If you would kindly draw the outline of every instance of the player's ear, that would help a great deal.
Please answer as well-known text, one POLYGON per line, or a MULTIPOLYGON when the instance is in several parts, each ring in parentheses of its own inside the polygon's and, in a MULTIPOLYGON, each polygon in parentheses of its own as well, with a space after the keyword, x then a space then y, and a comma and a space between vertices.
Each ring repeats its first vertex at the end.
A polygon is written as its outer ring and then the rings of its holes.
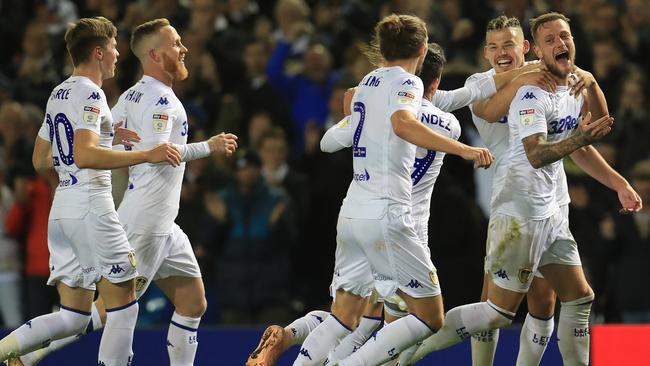
POLYGON ((530 50, 530 42, 528 40, 524 40, 523 43, 523 50, 524 54, 527 54, 530 50))
POLYGON ((99 61, 102 61, 103 59, 103 51, 101 47, 98 46, 94 48, 93 52, 95 56, 96 56, 99 61))
POLYGON ((534 44, 533 45, 533 50, 538 59, 542 60, 543 56, 541 51, 539 47, 538 47, 536 43, 534 44))
POLYGON ((157 53, 155 48, 153 48, 148 51, 148 57, 156 63, 160 62, 160 58, 157 53))

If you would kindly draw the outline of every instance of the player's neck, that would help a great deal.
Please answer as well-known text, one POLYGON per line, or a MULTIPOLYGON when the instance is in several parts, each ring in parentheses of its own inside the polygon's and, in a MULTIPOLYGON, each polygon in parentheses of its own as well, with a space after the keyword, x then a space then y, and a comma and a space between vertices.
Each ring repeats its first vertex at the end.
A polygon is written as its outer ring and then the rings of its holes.
POLYGON ((567 76, 563 78, 553 75, 553 77, 556 82, 558 86, 568 86, 568 82, 569 78, 567 74, 567 76))
POLYGON ((397 66, 401 67, 406 71, 412 74, 415 74, 419 62, 419 58, 416 58, 412 59, 402 59, 390 61, 388 61, 383 65, 386 67, 392 67, 397 66))
POLYGON ((74 67, 73 71, 72 76, 81 76, 85 77, 89 79, 96 84, 101 88, 103 83, 103 77, 101 71, 97 68, 90 65, 82 64, 74 67))
POLYGON ((147 76, 151 77, 159 81, 167 86, 171 88, 173 84, 173 79, 171 75, 165 71, 159 68, 149 67, 144 67, 143 74, 147 76))

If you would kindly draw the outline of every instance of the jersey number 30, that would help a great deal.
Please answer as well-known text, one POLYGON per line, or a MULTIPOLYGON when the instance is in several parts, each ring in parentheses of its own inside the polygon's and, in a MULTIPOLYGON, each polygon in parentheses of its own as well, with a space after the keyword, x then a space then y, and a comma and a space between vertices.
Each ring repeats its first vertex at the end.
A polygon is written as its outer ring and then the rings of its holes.
MULTIPOLYGON (((71 165, 74 163, 73 154, 73 143, 74 131, 71 123, 65 114, 59 113, 55 115, 53 120, 49 114, 46 115, 46 122, 49 127, 49 135, 51 144, 55 140, 59 155, 59 158, 62 163, 66 165, 71 165), (63 149, 60 125, 62 125, 64 133, 65 139, 67 142, 67 154, 63 149)), ((56 158, 55 159, 54 166, 59 165, 56 158)))

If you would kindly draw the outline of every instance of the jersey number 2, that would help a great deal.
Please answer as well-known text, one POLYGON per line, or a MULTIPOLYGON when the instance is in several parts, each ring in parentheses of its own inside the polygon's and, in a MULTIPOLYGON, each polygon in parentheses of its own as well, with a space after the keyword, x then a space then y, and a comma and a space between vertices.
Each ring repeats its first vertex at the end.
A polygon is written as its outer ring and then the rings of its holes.
POLYGON ((366 147, 362 147, 358 145, 361 135, 365 119, 366 112, 365 109, 365 105, 361 102, 355 102, 353 106, 353 112, 359 112, 360 116, 359 122, 354 134, 353 139, 353 143, 352 147, 353 153, 353 157, 366 157, 366 147))

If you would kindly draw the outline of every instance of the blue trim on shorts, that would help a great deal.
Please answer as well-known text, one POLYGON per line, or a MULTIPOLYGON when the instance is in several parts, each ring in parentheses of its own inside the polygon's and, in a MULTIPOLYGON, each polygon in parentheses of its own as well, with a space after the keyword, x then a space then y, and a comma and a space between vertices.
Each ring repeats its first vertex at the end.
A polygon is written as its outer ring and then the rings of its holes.
POLYGON ((409 313, 409 315, 412 315, 414 317, 426 326, 433 334, 437 333, 438 330, 436 330, 428 325, 427 323, 420 318, 415 314, 413 313, 409 313))
POLYGON ((363 315, 362 317, 370 320, 381 321, 383 321, 383 319, 380 315, 380 317, 376 317, 363 315))
POLYGON ((342 322, 333 314, 330 315, 342 326, 346 329, 351 332, 353 332, 353 330, 347 326, 342 322))
POLYGON ((172 320, 173 321, 170 321, 171 324, 181 329, 193 332, 197 332, 198 329, 193 328, 183 325, 180 324, 172 320))
POLYGON ((87 316, 91 316, 91 312, 87 312, 72 308, 64 306, 60 304, 60 309, 76 313, 82 315, 87 316))
POLYGON ((107 308, 106 311, 107 313, 110 312, 120 311, 125 309, 135 304, 137 304, 138 300, 135 300, 125 305, 113 308, 107 308))

